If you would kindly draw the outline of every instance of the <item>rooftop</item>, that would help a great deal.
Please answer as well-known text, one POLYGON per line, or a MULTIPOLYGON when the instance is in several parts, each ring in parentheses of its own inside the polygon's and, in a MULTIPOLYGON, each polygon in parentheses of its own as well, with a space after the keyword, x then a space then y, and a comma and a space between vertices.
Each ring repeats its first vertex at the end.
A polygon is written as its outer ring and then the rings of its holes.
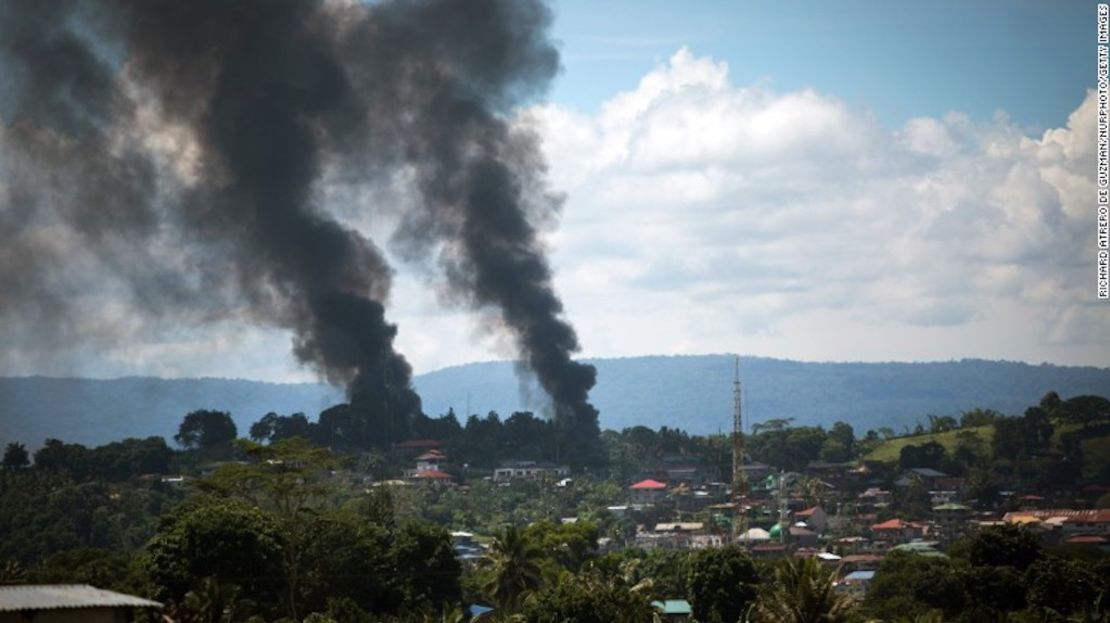
POLYGON ((671 615, 690 615, 692 611, 690 603, 686 600, 682 599, 669 599, 662 601, 653 601, 652 606, 659 610, 664 614, 671 615))
POLYGON ((450 474, 442 471, 432 469, 434 470, 427 470, 419 471, 413 474, 413 478, 421 479, 444 480, 449 480, 454 478, 450 474))
POLYGON ((633 490, 664 490, 667 486, 666 484, 652 479, 645 479, 630 486, 629 488, 633 490))
POLYGON ((119 607, 140 608, 162 608, 162 603, 81 584, 55 584, 53 585, 34 585, 0 586, 0 612, 16 612, 30 610, 119 607))

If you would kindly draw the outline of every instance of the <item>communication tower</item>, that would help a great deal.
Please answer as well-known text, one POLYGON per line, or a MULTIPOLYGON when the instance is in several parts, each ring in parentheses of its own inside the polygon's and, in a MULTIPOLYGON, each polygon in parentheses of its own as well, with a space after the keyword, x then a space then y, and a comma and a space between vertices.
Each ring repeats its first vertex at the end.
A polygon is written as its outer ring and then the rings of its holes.
POLYGON ((733 428, 731 436, 732 454, 732 502, 734 506, 734 515, 732 524, 733 532, 733 543, 746 529, 744 506, 748 483, 743 469, 744 459, 744 443, 742 425, 741 386, 739 371, 739 355, 735 359, 733 390, 733 428))

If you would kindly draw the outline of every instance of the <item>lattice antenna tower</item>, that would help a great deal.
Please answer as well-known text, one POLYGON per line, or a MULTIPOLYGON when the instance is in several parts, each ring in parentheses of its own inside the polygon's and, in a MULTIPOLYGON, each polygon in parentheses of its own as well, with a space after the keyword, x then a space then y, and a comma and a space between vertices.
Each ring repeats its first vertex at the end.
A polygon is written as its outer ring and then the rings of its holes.
POLYGON ((733 427, 731 436, 732 454, 732 501, 734 506, 733 529, 733 542, 737 540, 740 534, 744 533, 746 526, 744 507, 748 483, 743 469, 744 459, 744 446, 741 398, 742 394, 739 367, 739 355, 735 359, 733 390, 733 427))

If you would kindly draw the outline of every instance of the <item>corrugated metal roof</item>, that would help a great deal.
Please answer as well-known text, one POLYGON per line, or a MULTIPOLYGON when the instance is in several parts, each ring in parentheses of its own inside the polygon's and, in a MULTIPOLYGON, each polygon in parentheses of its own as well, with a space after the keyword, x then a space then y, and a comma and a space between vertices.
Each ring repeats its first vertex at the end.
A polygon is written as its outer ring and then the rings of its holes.
POLYGON ((101 589, 88 585, 66 584, 32 585, 0 586, 0 612, 16 612, 26 610, 40 610, 103 607, 145 607, 162 608, 161 603, 133 596, 101 589))

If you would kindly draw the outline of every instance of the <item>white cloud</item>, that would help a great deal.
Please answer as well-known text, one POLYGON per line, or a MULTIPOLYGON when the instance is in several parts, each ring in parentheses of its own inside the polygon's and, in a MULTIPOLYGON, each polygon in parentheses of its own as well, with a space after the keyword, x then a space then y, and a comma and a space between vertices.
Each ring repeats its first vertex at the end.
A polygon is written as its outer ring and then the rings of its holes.
POLYGON ((1062 127, 1028 137, 1001 112, 989 120, 973 120, 956 111, 941 118, 915 118, 892 130, 832 95, 809 90, 779 93, 759 84, 740 87, 729 82, 727 65, 682 49, 642 79, 635 90, 613 96, 594 117, 556 104, 533 108, 521 117, 540 126, 555 186, 569 194, 563 226, 554 236, 558 285, 588 352, 595 355, 730 350, 815 359, 922 359, 973 356, 1110 365, 1110 308, 1094 300, 1094 105, 1090 94, 1062 127), (830 332, 857 339, 827 339, 830 332))

